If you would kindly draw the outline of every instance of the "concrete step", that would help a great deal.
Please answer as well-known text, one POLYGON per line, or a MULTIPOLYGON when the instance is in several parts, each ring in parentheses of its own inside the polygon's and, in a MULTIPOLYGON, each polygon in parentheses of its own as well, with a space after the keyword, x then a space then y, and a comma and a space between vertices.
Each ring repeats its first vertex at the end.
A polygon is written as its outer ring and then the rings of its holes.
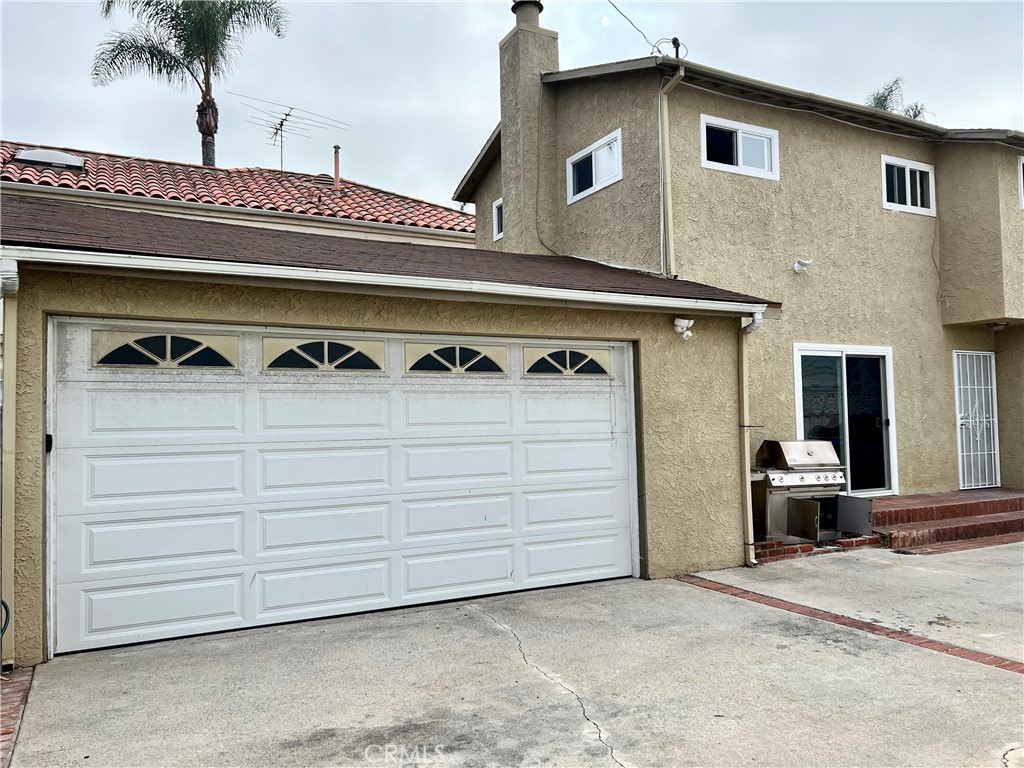
POLYGON ((906 554, 925 555, 964 551, 981 548, 1015 543, 1024 542, 1024 531, 968 540, 955 541, 905 548, 897 551, 906 554))
POLYGON ((990 489, 914 495, 879 497, 873 500, 873 521, 876 528, 906 524, 994 514, 1024 509, 1024 490, 1018 489, 997 488, 990 489))
POLYGON ((875 526, 874 532, 881 537, 883 545, 893 549, 904 549, 948 542, 982 538, 1024 531, 1024 508, 1017 510, 992 514, 970 516, 885 526, 875 526))

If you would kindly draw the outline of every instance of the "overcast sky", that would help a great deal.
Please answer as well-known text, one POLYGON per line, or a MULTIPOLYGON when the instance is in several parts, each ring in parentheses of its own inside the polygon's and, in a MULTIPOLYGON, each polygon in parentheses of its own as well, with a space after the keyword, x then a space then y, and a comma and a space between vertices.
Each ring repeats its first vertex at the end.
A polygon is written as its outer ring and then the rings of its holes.
MULTIPOLYGON (((447 205, 460 178, 499 119, 497 44, 513 23, 509 2, 380 2, 289 2, 290 28, 283 40, 261 32, 250 38, 236 67, 216 92, 221 112, 216 155, 220 166, 278 166, 278 154, 258 127, 245 122, 252 113, 228 90, 283 103, 351 123, 351 129, 314 131, 314 137, 287 140, 283 165, 289 170, 332 173, 332 144, 342 144, 344 177, 447 205)), ((929 121, 949 127, 1024 128, 1024 4, 968 2, 753 3, 637 2, 619 0, 618 4, 651 39, 680 36, 693 61, 786 86, 856 102, 894 76, 903 76, 907 101, 923 101, 929 121)), ((120 12, 110 20, 101 19, 98 2, 2 2, 2 136, 7 139, 198 163, 201 145, 195 125, 196 92, 180 92, 139 75, 103 88, 91 85, 89 71, 96 44, 112 31, 130 27, 131 18, 120 12)), ((562 69, 649 55, 651 46, 604 0, 590 2, 548 1, 541 24, 559 32, 562 69)))

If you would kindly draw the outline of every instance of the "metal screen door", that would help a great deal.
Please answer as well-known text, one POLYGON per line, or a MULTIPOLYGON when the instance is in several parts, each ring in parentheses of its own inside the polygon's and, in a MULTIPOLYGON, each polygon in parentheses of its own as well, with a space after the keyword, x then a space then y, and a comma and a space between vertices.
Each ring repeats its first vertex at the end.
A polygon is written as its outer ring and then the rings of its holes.
POLYGON ((955 386, 958 429, 959 473, 961 490, 1000 486, 997 412, 994 352, 964 352, 958 351, 954 353, 955 367, 955 386))

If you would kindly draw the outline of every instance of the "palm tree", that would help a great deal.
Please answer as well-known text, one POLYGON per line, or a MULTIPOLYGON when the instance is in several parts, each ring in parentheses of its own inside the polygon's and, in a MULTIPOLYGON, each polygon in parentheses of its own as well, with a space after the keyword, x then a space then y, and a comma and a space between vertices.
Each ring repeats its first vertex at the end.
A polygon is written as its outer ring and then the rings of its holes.
POLYGON ((902 84, 902 77, 896 77, 891 82, 887 83, 881 88, 869 94, 864 104, 878 109, 898 113, 913 119, 922 119, 926 111, 925 106, 920 102, 914 102, 906 106, 903 101, 902 84))
POLYGON ((117 7, 122 7, 136 18, 137 23, 125 32, 114 32, 98 46, 92 68, 92 78, 95 85, 106 85, 118 79, 141 73, 187 89, 193 82, 200 90, 201 100, 197 107, 197 127, 202 137, 202 164, 215 167, 215 135, 218 129, 218 109, 212 93, 213 81, 224 76, 242 47, 242 37, 263 28, 281 38, 285 32, 288 14, 279 0, 101 0, 101 14, 107 19, 117 7))

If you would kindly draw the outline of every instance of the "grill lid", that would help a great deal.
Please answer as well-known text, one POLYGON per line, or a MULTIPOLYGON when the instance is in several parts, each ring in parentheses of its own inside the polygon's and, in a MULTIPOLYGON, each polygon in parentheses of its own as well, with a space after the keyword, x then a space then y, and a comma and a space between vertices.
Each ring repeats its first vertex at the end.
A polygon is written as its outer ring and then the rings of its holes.
POLYGON ((841 466, 833 445, 830 441, 818 440, 786 441, 765 440, 756 453, 755 462, 757 466, 781 470, 785 469, 796 470, 841 466))

